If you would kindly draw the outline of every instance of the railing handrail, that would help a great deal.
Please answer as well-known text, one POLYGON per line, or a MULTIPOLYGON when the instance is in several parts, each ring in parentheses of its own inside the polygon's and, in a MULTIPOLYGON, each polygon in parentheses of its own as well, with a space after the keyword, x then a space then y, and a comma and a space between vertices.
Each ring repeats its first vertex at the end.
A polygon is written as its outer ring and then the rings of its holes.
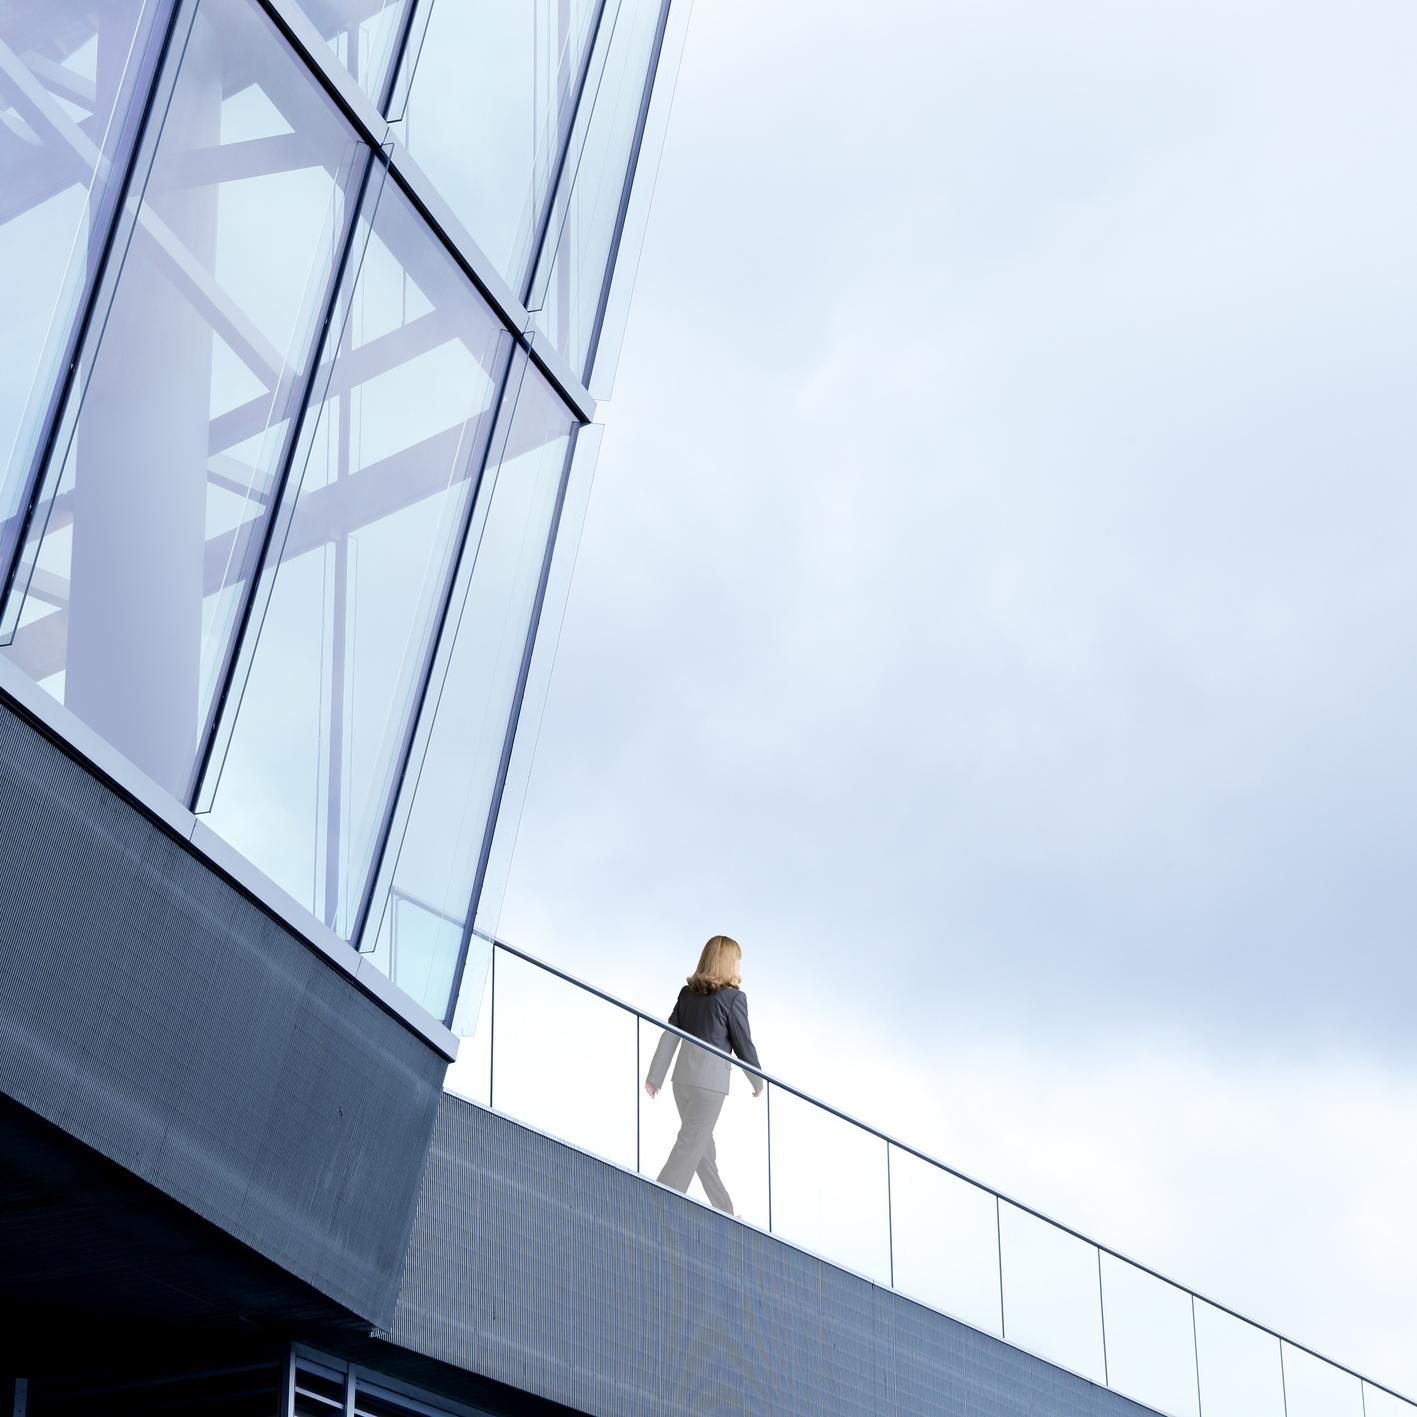
POLYGON ((701 1049, 727 1059, 730 1064, 868 1134, 1062 1232, 1180 1292, 1342 1372, 1363 1384, 1416 1408, 1415 1400, 1297 1341, 1116 1250, 905 1142, 782 1080, 592 984, 497 938, 491 946, 516 958, 701 1049))

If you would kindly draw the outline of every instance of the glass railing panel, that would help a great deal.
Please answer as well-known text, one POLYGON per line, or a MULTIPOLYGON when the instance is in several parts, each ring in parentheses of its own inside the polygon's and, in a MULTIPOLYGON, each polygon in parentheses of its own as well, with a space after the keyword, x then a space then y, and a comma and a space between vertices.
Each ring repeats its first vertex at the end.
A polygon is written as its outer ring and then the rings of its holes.
MULTIPOLYGON (((375 923, 379 926, 377 947, 371 952, 371 960, 405 992, 436 1017, 443 1016, 454 962, 459 954, 465 933, 463 920, 437 907, 432 901, 403 891, 391 891, 375 923)), ((479 942, 484 951, 486 942, 479 942)))
POLYGON ((1355 1376, 1312 1354, 1281 1341, 1284 1376, 1284 1391, 1287 1417, 1364 1417, 1362 1384, 1355 1376))
POLYGON ((1200 1417, 1191 1294, 1115 1257, 1103 1253, 1101 1257, 1103 1303, 1108 1379, 1111 1388, 1173 1417, 1200 1417))
POLYGON ((831 1261, 882 1283, 890 1283, 890 1252, 886 1144, 881 1138, 775 1085, 769 1084, 771 1151, 772 1232, 831 1261))
POLYGON ((892 1147, 890 1176, 894 1282, 897 1289, 972 1326, 996 1334, 1001 1334, 1001 1303, 998 1266, 997 1202, 994 1195, 898 1147, 892 1147))
POLYGON ((1417 1406, 1402 1399, 1368 1382, 1364 1382, 1361 1389, 1365 1417, 1417 1417, 1417 1406))
POLYGON ((1099 1383, 1105 1380, 1098 1252, 1097 1247, 1007 1202, 1000 1203, 1000 1241, 1005 1339, 1099 1383))
POLYGON ((1204 1417, 1285 1417, 1284 1396, 1279 1341, 1273 1335, 1198 1299, 1195 1304, 1195 1318, 1200 1399, 1204 1417))
POLYGON ((636 1094, 631 1085, 636 1073, 636 1016, 500 949, 489 993, 493 996, 492 1052, 490 1090, 492 1108, 588 1152, 633 1169, 636 1157, 636 1094))
POLYGON ((659 1094, 651 1099, 641 1085, 637 1090, 640 1115, 640 1171, 650 1177, 766 1229, 768 1221, 768 1143, 766 1098, 754 1095, 753 1079, 715 1053, 701 1049, 646 1021, 640 1020, 640 1080, 660 1085, 659 1094))
MULTIPOLYGON (((495 1029, 493 1013, 493 994, 489 984, 491 970, 490 959, 477 959, 470 955, 464 975, 466 990, 464 997, 470 1002, 464 1019, 457 1058, 446 1074, 444 1086, 447 1091, 485 1106, 491 1105, 492 1040, 495 1029)), ((473 936, 473 946, 484 950, 487 944, 477 936, 473 936)))
MULTIPOLYGON (((1417 1406, 1114 1254, 813 1100, 503 945, 493 947, 490 986, 446 1086, 458 1093, 744 1220, 827 1261, 872 1279, 1170 1417, 1417 1417, 1417 1406)), ((469 975, 476 994, 480 964, 472 960, 469 975)))

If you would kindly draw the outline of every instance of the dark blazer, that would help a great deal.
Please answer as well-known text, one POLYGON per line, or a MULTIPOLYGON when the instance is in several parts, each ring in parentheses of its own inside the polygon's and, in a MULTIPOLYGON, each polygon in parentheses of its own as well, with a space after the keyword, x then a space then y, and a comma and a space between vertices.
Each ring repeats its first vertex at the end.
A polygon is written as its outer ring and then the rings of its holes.
MULTIPOLYGON (((731 1052, 753 1067, 760 1066, 749 1026, 746 995, 735 986, 724 986, 709 995, 697 994, 686 985, 680 992, 668 1022, 726 1053, 731 1052)), ((674 1081, 727 1094, 731 1068, 727 1059, 698 1049, 685 1043, 674 1071, 674 1081)), ((647 1081, 660 1088, 681 1038, 667 1032, 662 1037, 650 1065, 647 1081)), ((753 1074, 748 1074, 754 1093, 761 1091, 764 1080, 753 1074)))

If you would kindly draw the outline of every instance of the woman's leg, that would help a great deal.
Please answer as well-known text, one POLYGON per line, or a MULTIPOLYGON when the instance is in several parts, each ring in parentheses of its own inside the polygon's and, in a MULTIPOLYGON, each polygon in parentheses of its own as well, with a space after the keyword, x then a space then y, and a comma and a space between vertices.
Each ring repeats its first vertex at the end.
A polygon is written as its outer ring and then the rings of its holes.
POLYGON ((700 1165, 706 1150, 712 1146, 712 1133, 726 1095, 675 1081, 673 1090, 681 1121, 679 1133, 657 1180, 682 1192, 686 1191, 690 1180, 700 1165))
POLYGON ((716 1149, 711 1133, 697 1168, 697 1174, 709 1200, 714 1207, 729 1214, 733 1214, 733 1203, 716 1167, 716 1149))

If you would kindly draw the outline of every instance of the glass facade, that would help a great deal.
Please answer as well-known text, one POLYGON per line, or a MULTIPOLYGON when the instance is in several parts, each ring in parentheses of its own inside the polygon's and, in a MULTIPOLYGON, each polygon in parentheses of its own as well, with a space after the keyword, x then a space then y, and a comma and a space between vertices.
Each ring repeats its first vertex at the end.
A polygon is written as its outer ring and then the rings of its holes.
POLYGON ((272 582, 211 810, 211 826, 338 932, 349 939, 377 835, 389 802, 431 645, 483 462, 511 339, 396 190, 382 195, 342 329, 331 334, 325 395, 308 415, 314 432, 301 477, 290 482, 286 529, 267 571, 272 582))
POLYGON ((55 457, 26 555, 16 634, 8 652, 30 675, 170 792, 186 796, 203 721, 272 503, 271 494, 303 382, 325 274, 336 259, 349 192, 368 159, 324 94, 251 0, 204 0, 189 32, 101 333, 87 350, 74 427, 62 460, 55 457))
POLYGON ((432 9, 412 73, 402 124, 407 145, 502 277, 520 293, 543 224, 548 200, 566 148, 593 41, 607 6, 612 20, 619 0, 523 0, 516 4, 441 4, 432 9))
POLYGON ((49 5, 0 5, 0 310, 0 456, 0 555, 7 564, 17 529, 17 515, 58 373, 75 346, 80 302, 101 260, 108 232, 111 201, 123 180, 122 156, 131 140, 132 120, 160 3, 156 0, 114 0, 101 7, 75 0, 53 0, 49 5))
POLYGON ((484 513, 474 533, 476 555, 453 630, 450 653, 436 703, 428 716, 428 734, 414 769, 405 774, 396 837, 385 855, 391 866, 390 879, 366 935, 387 972, 413 997, 422 1000, 444 996, 471 931, 471 915, 488 849, 487 833, 508 747, 506 730, 529 652, 528 630, 543 580, 575 434, 574 420, 540 374, 531 369, 522 378, 517 399, 509 406, 496 479, 482 500, 484 513))
POLYGON ((565 185, 550 219, 550 239, 545 243, 530 297, 538 327, 587 383, 590 379, 609 290, 614 256, 623 227, 627 191, 625 177, 638 156, 650 94, 636 76, 657 64, 669 11, 659 0, 619 0, 613 24, 607 32, 593 77, 596 99, 570 156, 575 164, 575 180, 565 185))
POLYGON ((341 65, 377 105, 384 99, 391 79, 397 51, 404 34, 404 24, 410 0, 300 0, 300 8, 314 25, 341 65))
POLYGON ((592 450, 584 316, 610 281, 635 164, 637 120, 659 85, 656 38, 677 0, 536 0, 500 6, 454 0, 57 0, 47 5, 0 3, 0 391, 0 654, 256 866, 298 926, 328 929, 360 949, 436 1016, 452 1024, 463 976, 479 989, 488 956, 475 926, 497 912, 482 894, 498 873, 496 818, 517 805, 515 745, 547 597, 565 593, 553 568, 573 471, 592 450))

